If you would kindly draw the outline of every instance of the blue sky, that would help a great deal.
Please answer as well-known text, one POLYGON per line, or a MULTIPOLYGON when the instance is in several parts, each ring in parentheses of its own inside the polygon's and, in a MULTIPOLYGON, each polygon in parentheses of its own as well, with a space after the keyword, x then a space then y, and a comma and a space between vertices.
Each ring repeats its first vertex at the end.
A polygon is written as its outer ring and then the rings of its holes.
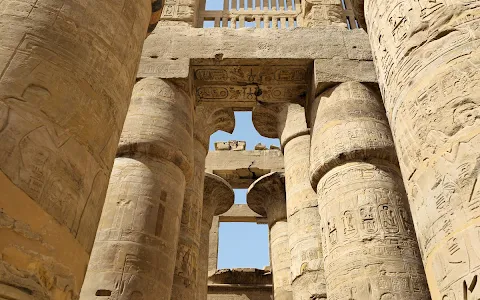
MULTIPOLYGON (((260 225, 253 223, 221 223, 219 233, 219 246, 218 269, 227 268, 252 267, 261 269, 269 265, 268 236, 268 229, 267 225, 260 225)), ((236 125, 233 134, 229 134, 224 132, 219 131, 213 134, 210 139, 210 150, 214 150, 214 142, 218 141, 239 140, 246 141, 247 145, 247 150, 252 150, 257 143, 262 143, 268 147, 273 144, 279 146, 279 139, 270 139, 260 136, 254 127, 251 118, 251 112, 235 112, 236 125)), ((246 189, 237 189, 235 192, 235 203, 246 203, 246 189)))

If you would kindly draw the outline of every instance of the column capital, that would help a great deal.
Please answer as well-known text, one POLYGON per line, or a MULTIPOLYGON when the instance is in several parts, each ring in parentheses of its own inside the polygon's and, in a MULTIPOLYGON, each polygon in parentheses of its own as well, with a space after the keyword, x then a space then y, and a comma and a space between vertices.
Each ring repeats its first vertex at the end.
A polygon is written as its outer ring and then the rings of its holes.
POLYGON ((205 221, 212 222, 213 217, 224 213, 228 211, 234 202, 234 193, 232 188, 229 183, 219 176, 211 173, 205 172, 204 194, 203 209, 203 220, 205 221))
POLYGON ((278 221, 287 219, 286 209, 285 178, 285 177, 283 172, 272 172, 257 179, 249 188, 247 194, 247 204, 253 211, 263 216, 267 217, 270 228, 278 221))
POLYGON ((357 82, 346 82, 338 85, 326 91, 315 99, 313 106, 318 108, 312 117, 313 128, 311 140, 310 175, 312 187, 315 191, 320 178, 328 171, 348 161, 357 160, 382 159, 397 165, 395 148, 389 125, 381 99, 376 93, 365 85, 357 82))
POLYGON ((279 138, 283 149, 286 144, 292 139, 298 136, 309 134, 309 130, 307 127, 304 107, 299 104, 293 103, 281 103, 279 104, 261 104, 254 107, 252 114, 252 119, 254 126, 261 136, 272 138, 279 138))
POLYGON ((193 167, 192 138, 193 126, 193 102, 191 98, 171 81, 150 77, 141 80, 135 84, 132 94, 132 98, 128 112, 128 117, 125 121, 117 151, 117 157, 131 157, 141 155, 147 155, 151 158, 157 160, 165 159, 177 165, 184 173, 187 178, 191 176, 193 167))
POLYGON ((235 126, 235 119, 234 112, 232 108, 224 108, 211 105, 200 105, 195 108, 194 133, 194 138, 200 141, 201 144, 208 150, 210 135, 219 130, 224 131, 228 133, 233 133, 235 126))

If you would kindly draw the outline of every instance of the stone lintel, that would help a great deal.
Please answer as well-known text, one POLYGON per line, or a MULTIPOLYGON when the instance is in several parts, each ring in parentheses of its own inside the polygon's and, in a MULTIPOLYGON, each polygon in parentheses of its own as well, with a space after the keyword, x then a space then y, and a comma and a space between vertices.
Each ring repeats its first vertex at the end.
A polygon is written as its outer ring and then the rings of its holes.
POLYGON ((296 28, 292 30, 247 29, 233 30, 226 28, 198 28, 171 26, 161 26, 146 40, 137 77, 180 78, 190 78, 190 85, 198 103, 207 103, 211 102, 224 107, 232 107, 237 110, 251 110, 259 100, 263 103, 286 102, 304 103, 306 95, 310 94, 309 90, 314 89, 317 94, 323 89, 334 84, 348 81, 369 82, 377 81, 367 34, 362 30, 350 30, 339 28, 334 26, 320 30, 313 28, 296 28))
MULTIPOLYGON (((269 59, 286 60, 302 60, 329 59, 336 60, 340 59, 358 61, 372 61, 372 56, 367 34, 361 29, 350 30, 333 27, 320 30, 316 28, 304 28, 298 27, 292 30, 279 30, 257 29, 253 28, 237 30, 233 30, 226 28, 197 28, 174 26, 170 27, 162 26, 153 32, 145 41, 138 75, 143 78, 146 68, 150 66, 149 73, 162 73, 161 65, 167 62, 171 66, 173 61, 184 65, 184 59, 195 59, 195 65, 203 64, 197 59, 205 59, 210 61, 202 63, 216 65, 227 59, 238 60, 232 62, 238 65, 241 60, 269 59)), ((185 68, 182 74, 189 70, 185 68)))
POLYGON ((235 268, 231 269, 223 269, 217 270, 214 274, 209 277, 209 284, 224 285, 229 285, 236 284, 234 285, 257 286, 267 286, 272 284, 272 275, 271 271, 253 268, 235 268))
POLYGON ((228 211, 220 215, 219 216, 219 222, 248 222, 262 224, 266 224, 266 218, 260 215, 253 211, 245 204, 234 204, 228 211))
POLYGON ((272 300, 272 275, 270 271, 251 268, 236 268, 234 269, 224 269, 216 271, 213 275, 209 277, 208 291, 209 299, 216 299, 249 300, 272 300))
POLYGON ((279 171, 283 171, 284 166, 283 156, 281 150, 247 150, 245 151, 209 151, 206 160, 206 171, 218 175, 224 179, 234 188, 247 188, 258 178, 271 172, 279 171))

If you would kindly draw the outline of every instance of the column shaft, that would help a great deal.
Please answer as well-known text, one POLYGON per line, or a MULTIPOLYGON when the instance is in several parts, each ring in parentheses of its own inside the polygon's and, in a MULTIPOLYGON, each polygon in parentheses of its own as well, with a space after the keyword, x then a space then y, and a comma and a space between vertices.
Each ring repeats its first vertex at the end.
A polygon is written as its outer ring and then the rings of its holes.
POLYGON ((480 268, 480 248, 478 244, 480 226, 480 171, 478 167, 480 154, 480 9, 478 1, 437 1, 395 0, 391 2, 367 0, 365 4, 365 15, 375 63, 387 113, 392 130, 419 240, 430 289, 434 299, 462 299, 480 294, 480 287, 474 288, 480 268), (463 288, 472 286, 472 290, 463 288))
POLYGON ((209 275, 215 273, 217 270, 218 259, 219 241, 219 228, 220 224, 218 215, 217 216, 213 218, 213 220, 211 228, 209 232, 209 243, 208 266, 208 271, 209 275))
MULTIPOLYGON (((209 234, 212 224, 214 216, 224 213, 230 209, 234 202, 234 194, 233 190, 229 184, 219 176, 209 173, 205 173, 205 178, 201 227, 201 231, 199 257, 197 282, 198 292, 198 300, 207 300, 208 288, 209 246, 209 234)), ((233 132, 233 126, 231 130, 233 132)))
POLYGON ((267 217, 269 227, 270 255, 274 295, 274 299, 279 300, 293 300, 291 281, 291 273, 290 268, 291 264, 286 207, 285 182, 284 174, 279 172, 273 172, 260 177, 249 188, 247 194, 247 204, 253 211, 263 216, 267 217))
POLYGON ((0 298, 17 299, 62 299, 78 297, 101 212, 116 149, 128 106, 139 60, 151 13, 151 0, 136 1, 130 0, 121 5, 117 1, 5 0, 0 3, 0 191, 0 298))
POLYGON ((310 135, 306 134, 295 138, 289 141, 284 147, 285 177, 285 184, 287 204, 287 211, 289 242, 289 249, 291 256, 291 264, 293 299, 298 300, 323 299, 326 298, 323 258, 320 234, 320 218, 318 210, 318 205, 317 196, 310 184, 309 177, 309 165, 310 135))
POLYGON ((203 144, 194 138, 194 175, 187 183, 185 192, 177 254, 177 259, 175 269, 175 274, 171 300, 179 300, 188 299, 195 300, 197 296, 197 277, 198 272, 200 239, 202 226, 201 222, 202 218, 203 194, 204 185, 205 163, 207 150, 203 144))
POLYGON ((318 212, 318 205, 317 196, 310 183, 309 177, 310 155, 310 137, 306 119, 305 110, 300 104, 284 103, 283 104, 259 105, 254 108, 252 118, 257 131, 264 136, 272 138, 280 138, 284 156, 285 174, 286 214, 288 226, 288 235, 289 245, 288 249, 291 259, 291 286, 293 299, 298 300, 326 299, 325 284, 320 234, 320 220, 318 212))
POLYGON ((429 299, 429 294, 407 202, 396 159, 391 136, 383 107, 380 100, 371 90, 359 83, 344 83, 327 91, 316 99, 318 108, 313 119, 312 148, 311 162, 312 185, 317 187, 328 299, 412 299, 429 299))
POLYGON ((173 280, 181 214, 184 199, 185 179, 191 175, 192 158, 193 124, 193 105, 191 100, 172 84, 160 79, 148 78, 142 80, 135 86, 131 103, 122 135, 99 227, 81 296, 82 300, 95 299, 107 296, 117 299, 157 299, 161 294, 166 300, 170 298, 173 280))
POLYGON ((209 243, 209 234, 211 227, 212 223, 207 220, 202 220, 201 230, 200 249, 199 262, 199 266, 198 289, 198 293, 199 297, 198 300, 206 300, 208 292, 208 265, 209 243))
POLYGON ((287 219, 277 221, 269 227, 269 231, 270 249, 272 273, 273 278, 274 298, 276 300, 292 300, 292 293, 290 269, 291 261, 289 249, 288 226, 287 219))

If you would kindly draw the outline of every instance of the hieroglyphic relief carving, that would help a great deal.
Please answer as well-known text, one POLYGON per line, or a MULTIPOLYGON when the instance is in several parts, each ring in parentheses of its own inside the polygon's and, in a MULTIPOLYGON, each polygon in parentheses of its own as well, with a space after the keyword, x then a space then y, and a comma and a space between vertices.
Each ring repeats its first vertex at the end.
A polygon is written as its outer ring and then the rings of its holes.
MULTIPOLYGON (((186 178, 191 177, 193 161, 193 103, 185 94, 170 82, 154 78, 146 78, 136 84, 114 165, 100 223, 81 295, 82 299, 96 299, 97 293, 109 293, 119 300, 137 298, 150 299, 160 294, 169 299, 173 283, 182 210, 185 191, 186 178)), ((180 248, 181 263, 178 267, 178 271, 188 274, 194 273, 195 257, 187 247, 180 248)))
POLYGON ((313 122, 311 155, 311 177, 312 185, 317 188, 320 216, 328 299, 430 299, 419 250, 417 245, 404 189, 396 162, 395 153, 385 114, 379 98, 367 87, 359 83, 344 83, 327 91, 316 99, 317 105, 312 117, 313 122), (338 131, 338 129, 348 123, 353 130, 364 127, 362 133, 352 135, 352 131, 338 131))
POLYGON ((294 65, 276 66, 272 64, 265 63, 261 65, 229 66, 193 66, 194 82, 194 89, 196 93, 197 101, 204 102, 216 102, 220 101, 239 102, 250 102, 254 105, 256 101, 277 102, 302 102, 307 90, 309 77, 309 70, 305 63, 294 65))
POLYGON ((261 66, 225 66, 221 67, 205 66, 198 66, 194 68, 195 80, 197 80, 199 84, 207 82, 227 84, 251 84, 255 83, 260 85, 269 84, 273 85, 281 83, 293 83, 305 84, 308 74, 307 68, 302 66, 283 66, 263 65, 261 66))
MULTIPOLYGON (((86 253, 90 252, 93 243, 122 126, 126 114, 143 44, 152 12, 152 0, 126 1, 121 5, 114 1, 69 1, 53 0, 23 1, 7 0, 0 3, 0 37, 1 43, 0 64, 0 170, 37 205, 53 217, 52 222, 56 222, 70 232, 74 244, 67 247, 82 247, 86 253)), ((9 239, 12 246, 24 247, 26 251, 38 258, 31 264, 25 264, 18 271, 20 275, 28 265, 40 265, 45 262, 70 268, 75 280, 82 281, 84 274, 73 271, 76 262, 68 261, 58 262, 51 241, 45 241, 45 245, 23 244, 20 240, 9 239), (51 249, 50 253, 41 253, 44 246, 51 249)), ((78 298, 81 284, 77 284, 71 294, 68 290, 55 292, 49 291, 47 296, 56 299, 67 297, 78 298)), ((0 207, 5 207, 4 202, 13 201, 3 193, 0 197, 0 207)), ((53 267, 51 276, 45 276, 45 280, 54 280, 57 269, 53 267)), ((10 230, 3 230, 0 240, 6 240, 10 230)), ((35 218, 16 221, 28 224, 34 222, 35 218)), ((22 288, 23 284, 18 282, 14 284, 22 288)), ((4 211, 11 217, 11 212, 4 211)))
POLYGON ((476 208, 476 182, 478 177, 479 135, 480 76, 478 71, 480 64, 479 38, 480 18, 478 1, 469 0, 437 1, 416 0, 385 2, 373 0, 366 0, 365 5, 365 14, 376 67, 387 113, 392 129, 417 231, 433 298, 460 298, 464 296, 463 282, 465 278, 476 273, 480 266, 475 248, 470 245, 471 236, 479 236, 477 231, 479 212, 476 208), (458 247, 463 256, 460 260, 451 255, 452 244, 458 247))
POLYGON ((400 208, 405 209, 406 201, 403 191, 396 186, 401 183, 401 178, 394 173, 399 172, 384 165, 376 166, 366 163, 348 163, 331 171, 320 180, 318 191, 322 203, 320 207, 322 218, 322 231, 328 233, 325 248, 325 267, 329 299, 345 299, 344 292, 355 290, 354 299, 378 298, 386 293, 391 293, 392 297, 404 299, 427 299, 429 295, 425 280, 417 281, 424 276, 419 253, 413 232, 401 226, 400 208), (340 217, 349 215, 351 223, 339 222, 340 217), (339 179, 332 181, 332 176, 339 179), (369 265, 378 265, 375 268, 369 265), (366 279, 370 284, 365 284, 366 279))
POLYGON ((306 299, 317 298, 317 295, 325 295, 325 283, 322 252, 320 236, 320 219, 317 206, 318 205, 317 196, 310 184, 309 172, 310 162, 310 137, 306 119, 305 109, 300 104, 285 103, 283 104, 268 104, 258 105, 253 109, 252 119, 257 130, 263 136, 273 138, 280 138, 280 143, 284 152, 286 205, 287 213, 289 251, 291 258, 292 293, 294 299, 306 299))
POLYGON ((211 134, 218 130, 222 130, 231 133, 233 132, 235 125, 234 114, 232 108, 220 108, 209 106, 197 106, 195 109, 194 122, 194 147, 193 151, 194 157, 194 163, 193 177, 187 181, 186 186, 182 213, 175 269, 171 300, 182 300, 188 298, 193 300, 198 298, 198 277, 203 276, 199 272, 199 258, 202 222, 205 167, 205 161, 208 149, 211 134))

